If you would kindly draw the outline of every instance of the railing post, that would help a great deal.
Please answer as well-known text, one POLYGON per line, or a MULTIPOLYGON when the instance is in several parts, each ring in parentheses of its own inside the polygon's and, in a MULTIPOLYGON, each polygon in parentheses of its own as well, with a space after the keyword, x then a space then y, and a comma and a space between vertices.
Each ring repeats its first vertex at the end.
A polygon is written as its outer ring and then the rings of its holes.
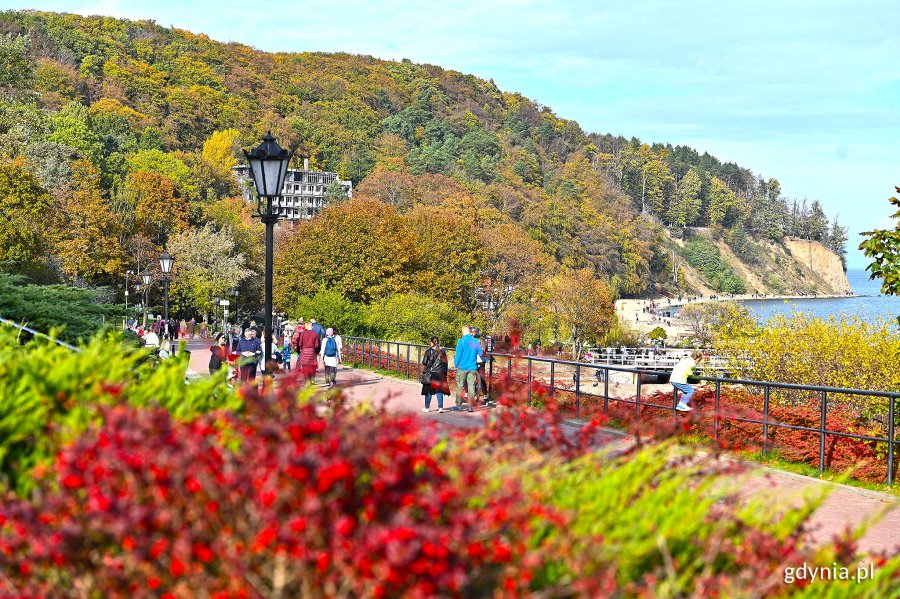
POLYGON ((768 456, 768 416, 769 412, 770 390, 769 385, 764 385, 763 427, 763 433, 764 441, 762 451, 763 456, 768 456))
POLYGON ((395 366, 398 372, 398 375, 402 373, 401 354, 400 343, 397 343, 396 346, 397 354, 395 364, 395 366))
POLYGON ((635 378, 636 376, 636 382, 635 405, 635 417, 640 419, 640 400, 642 389, 642 385, 641 380, 640 371, 636 371, 635 378))
POLYGON ((889 419, 888 428, 888 435, 889 439, 888 444, 888 466, 887 481, 889 486, 893 486, 894 470, 893 464, 894 460, 895 425, 894 423, 895 407, 894 405, 897 398, 892 395, 889 399, 889 406, 888 415, 889 419))
POLYGON ((551 394, 555 394, 555 360, 550 362, 550 388, 551 394))
POLYGON ((580 364, 576 364, 575 385, 575 412, 576 418, 580 418, 580 383, 581 375, 580 364))
POLYGON ((827 392, 823 389, 821 392, 821 405, 820 436, 819 461, 819 473, 823 475, 825 467, 824 463, 825 457, 825 451, 826 437, 825 433, 826 427, 827 403, 827 392))
POLYGON ((531 357, 526 357, 527 363, 527 379, 528 405, 531 406, 532 390, 532 362, 531 357))
POLYGON ((407 350, 406 355, 406 364, 407 366, 406 371, 406 375, 407 379, 410 379, 410 368, 411 370, 410 358, 411 346, 407 344, 406 347, 407 350))
POLYGON ((417 346, 417 379, 421 381, 422 375, 422 350, 421 346, 417 346))
POLYGON ((720 410, 721 388, 721 381, 717 380, 715 388, 714 422, 714 439, 718 450, 719 447, 719 422, 720 410))
POLYGON ((494 359, 493 355, 489 355, 488 378, 488 388, 487 392, 488 394, 487 399, 489 403, 493 403, 493 367, 494 359))
POLYGON ((608 368, 604 368, 604 414, 608 417, 609 409, 609 380, 610 372, 608 368))

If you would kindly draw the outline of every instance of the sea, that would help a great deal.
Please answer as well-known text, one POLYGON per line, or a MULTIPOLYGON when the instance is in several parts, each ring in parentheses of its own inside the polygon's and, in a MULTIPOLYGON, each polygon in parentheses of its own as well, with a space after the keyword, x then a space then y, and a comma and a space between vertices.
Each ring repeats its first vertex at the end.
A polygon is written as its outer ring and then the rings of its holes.
POLYGON ((872 322, 882 319, 895 322, 900 313, 900 296, 887 296, 880 293, 881 279, 870 280, 868 272, 862 269, 848 269, 847 276, 854 293, 854 297, 830 298, 810 298, 783 300, 747 300, 742 303, 749 308, 759 321, 765 321, 777 314, 789 314, 793 311, 802 312, 818 318, 826 318, 830 316, 857 315, 864 320, 872 322))

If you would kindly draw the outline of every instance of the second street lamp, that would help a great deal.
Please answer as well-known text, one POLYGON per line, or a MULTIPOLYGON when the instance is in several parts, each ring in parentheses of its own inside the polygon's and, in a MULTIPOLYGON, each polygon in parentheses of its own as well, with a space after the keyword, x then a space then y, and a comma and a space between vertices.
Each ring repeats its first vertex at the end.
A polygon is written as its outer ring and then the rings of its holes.
POLYGON ((168 324, 169 318, 169 290, 170 276, 172 272, 174 261, 174 259, 164 247, 163 253, 160 256, 159 261, 164 283, 164 315, 166 323, 168 324))
POLYGON ((146 331, 147 325, 147 308, 149 300, 149 287, 152 279, 151 274, 148 270, 144 270, 141 274, 142 281, 144 289, 144 296, 143 319, 143 326, 146 331))
POLYGON ((257 215, 266 226, 265 247, 266 251, 265 268, 265 295, 264 310, 265 324, 264 339, 263 372, 266 373, 266 365, 272 354, 273 329, 272 315, 274 232, 274 226, 280 216, 275 205, 276 199, 281 197, 289 163, 293 153, 280 147, 270 133, 263 138, 263 143, 248 153, 244 150, 244 155, 248 161, 258 196, 257 215))

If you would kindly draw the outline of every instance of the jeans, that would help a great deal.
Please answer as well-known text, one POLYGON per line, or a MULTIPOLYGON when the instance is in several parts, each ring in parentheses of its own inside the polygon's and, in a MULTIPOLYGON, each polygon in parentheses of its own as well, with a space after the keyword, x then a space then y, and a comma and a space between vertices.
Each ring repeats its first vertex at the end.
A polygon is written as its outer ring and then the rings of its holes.
POLYGON ((326 383, 336 384, 336 378, 337 366, 325 366, 325 379, 326 383))
POLYGON ((428 390, 425 396, 425 407, 426 409, 430 408, 432 396, 436 396, 437 400, 437 405, 439 409, 443 409, 443 399, 444 397, 442 391, 428 390))
POLYGON ((457 389, 456 400, 457 405, 462 404, 462 393, 463 389, 467 384, 468 392, 468 401, 470 405, 473 405, 475 400, 475 388, 477 377, 477 370, 465 370, 457 369, 456 376, 456 385, 457 389))
POLYGON ((683 394, 681 398, 679 403, 687 404, 691 400, 694 393, 694 387, 685 383, 675 383, 671 383, 676 390, 674 393, 677 395, 677 391, 681 391, 683 394))

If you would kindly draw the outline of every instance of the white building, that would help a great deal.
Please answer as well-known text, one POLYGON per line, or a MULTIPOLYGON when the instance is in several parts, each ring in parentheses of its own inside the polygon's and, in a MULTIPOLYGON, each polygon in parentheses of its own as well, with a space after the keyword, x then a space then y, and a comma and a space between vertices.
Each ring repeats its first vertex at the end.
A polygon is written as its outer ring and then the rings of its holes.
MULTIPOLYGON (((310 219, 325 206, 325 195, 327 186, 337 180, 342 188, 347 199, 352 198, 352 182, 339 180, 338 173, 308 170, 308 160, 304 158, 304 166, 303 170, 289 169, 286 176, 281 198, 276 199, 273 207, 285 220, 295 220, 310 219)), ((243 196, 246 201, 251 202, 256 201, 252 189, 250 169, 249 165, 239 165, 232 168, 241 186, 243 196)))

